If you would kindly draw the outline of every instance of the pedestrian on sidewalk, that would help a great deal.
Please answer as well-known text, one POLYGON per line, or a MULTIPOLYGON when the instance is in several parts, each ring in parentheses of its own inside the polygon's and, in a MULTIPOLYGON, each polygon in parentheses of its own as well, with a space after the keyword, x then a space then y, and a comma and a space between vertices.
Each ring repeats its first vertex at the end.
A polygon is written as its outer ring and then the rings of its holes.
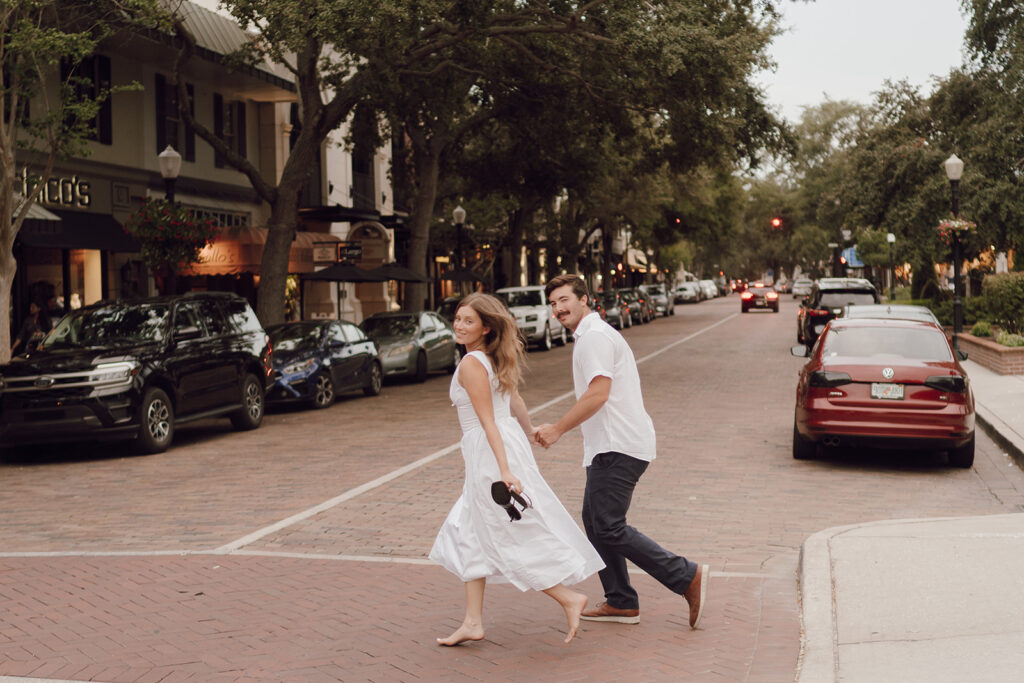
POLYGON ((573 375, 576 403, 557 423, 541 425, 534 434, 535 441, 547 449, 565 433, 580 425, 583 437, 586 478, 582 517, 587 536, 606 564, 599 574, 605 593, 605 602, 580 614, 584 620, 639 624, 639 599, 627 575, 627 559, 688 602, 690 628, 696 628, 701 620, 709 582, 708 565, 699 565, 666 550, 625 521, 636 484, 656 454, 654 424, 644 408, 639 375, 633 353, 622 335, 590 308, 591 296, 585 282, 577 275, 565 274, 548 281, 545 291, 557 319, 574 334, 573 375))
POLYGON ((464 489, 441 527, 429 557, 459 577, 465 583, 466 607, 463 623, 451 635, 436 642, 449 646, 484 638, 483 601, 486 581, 510 582, 522 591, 539 589, 557 601, 564 611, 568 624, 566 644, 575 637, 587 597, 567 587, 583 580, 604 567, 600 557, 547 484, 536 466, 528 436, 534 432, 525 403, 517 392, 525 355, 516 324, 501 301, 487 294, 473 293, 461 300, 453 322, 457 342, 468 350, 453 376, 449 395, 456 409, 463 432, 461 447, 465 465, 464 489), (507 498, 513 494, 530 503, 530 507, 508 509, 492 501, 492 484, 507 498))

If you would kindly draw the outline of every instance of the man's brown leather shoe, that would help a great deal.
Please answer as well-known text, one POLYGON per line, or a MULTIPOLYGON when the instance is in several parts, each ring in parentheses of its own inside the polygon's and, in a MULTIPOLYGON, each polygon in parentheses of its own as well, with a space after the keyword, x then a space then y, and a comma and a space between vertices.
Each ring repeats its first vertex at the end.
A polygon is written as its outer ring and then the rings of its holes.
POLYGON ((687 601, 689 608, 689 623, 692 629, 696 629, 701 619, 708 589, 708 582, 707 575, 709 571, 708 565, 698 565, 696 574, 690 585, 684 593, 683 597, 687 601))
POLYGON ((628 624, 638 624, 640 620, 638 609, 620 609, 612 607, 604 601, 592 609, 584 610, 579 617, 584 620, 621 623, 628 624))

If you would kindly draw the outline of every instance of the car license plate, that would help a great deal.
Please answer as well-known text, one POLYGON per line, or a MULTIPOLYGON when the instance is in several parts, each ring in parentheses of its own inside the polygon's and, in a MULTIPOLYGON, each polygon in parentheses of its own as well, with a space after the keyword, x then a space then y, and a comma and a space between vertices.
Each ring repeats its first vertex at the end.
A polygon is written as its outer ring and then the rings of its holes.
POLYGON ((766 302, 763 300, 757 300, 755 303, 756 306, 760 306, 762 307, 766 305, 766 302))
POLYGON ((874 398, 892 400, 902 400, 904 397, 904 385, 892 383, 872 383, 871 388, 871 397, 874 398))

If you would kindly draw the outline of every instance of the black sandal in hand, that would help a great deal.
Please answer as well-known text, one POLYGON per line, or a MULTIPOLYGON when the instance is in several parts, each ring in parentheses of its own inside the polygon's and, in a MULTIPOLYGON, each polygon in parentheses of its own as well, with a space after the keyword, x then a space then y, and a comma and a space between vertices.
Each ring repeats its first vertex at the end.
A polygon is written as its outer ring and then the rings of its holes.
POLYGON ((510 518, 510 522, 520 520, 522 517, 520 510, 516 508, 514 502, 519 504, 523 511, 532 506, 532 502, 525 493, 521 495, 510 490, 503 480, 492 483, 491 490, 491 494, 494 501, 505 509, 510 518))

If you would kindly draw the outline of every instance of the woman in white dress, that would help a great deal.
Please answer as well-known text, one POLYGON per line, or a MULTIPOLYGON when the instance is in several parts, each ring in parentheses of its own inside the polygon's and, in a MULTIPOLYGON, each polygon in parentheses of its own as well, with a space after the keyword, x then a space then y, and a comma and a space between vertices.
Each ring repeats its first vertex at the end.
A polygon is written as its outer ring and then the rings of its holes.
POLYGON ((451 382, 450 397, 457 409, 463 433, 461 445, 466 471, 462 493, 441 527, 429 557, 465 582, 466 608, 464 621, 453 634, 436 642, 446 646, 484 638, 482 612, 486 581, 509 582, 521 590, 541 590, 562 606, 568 623, 566 644, 576 635, 587 596, 568 588, 605 567, 602 560, 539 473, 526 433, 534 433, 525 404, 518 392, 524 353, 516 323, 502 303, 491 295, 474 293, 461 300, 453 322, 457 341, 468 349, 451 382), (533 505, 522 512, 520 520, 511 522, 506 510, 491 498, 491 484, 501 480, 512 493, 525 494, 533 505))

